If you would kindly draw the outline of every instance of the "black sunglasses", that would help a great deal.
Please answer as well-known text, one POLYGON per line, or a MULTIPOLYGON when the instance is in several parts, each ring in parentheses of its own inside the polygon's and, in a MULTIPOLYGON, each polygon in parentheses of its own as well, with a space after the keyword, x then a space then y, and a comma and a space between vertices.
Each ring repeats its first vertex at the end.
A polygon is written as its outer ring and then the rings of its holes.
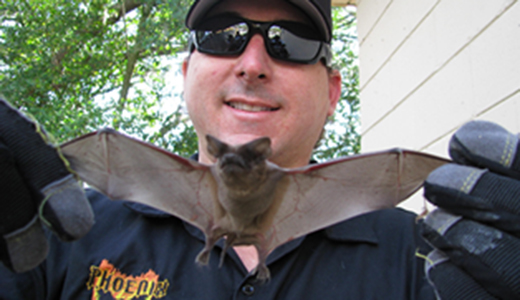
POLYGON ((258 32, 262 35, 267 52, 273 58, 285 61, 306 64, 314 64, 323 58, 326 67, 330 67, 332 56, 330 45, 323 41, 305 38, 294 33, 290 30, 284 27, 283 22, 255 22, 243 19, 237 23, 218 30, 193 30, 190 35, 191 51, 194 46, 200 53, 223 56, 231 56, 240 55, 245 49, 251 38, 258 32))

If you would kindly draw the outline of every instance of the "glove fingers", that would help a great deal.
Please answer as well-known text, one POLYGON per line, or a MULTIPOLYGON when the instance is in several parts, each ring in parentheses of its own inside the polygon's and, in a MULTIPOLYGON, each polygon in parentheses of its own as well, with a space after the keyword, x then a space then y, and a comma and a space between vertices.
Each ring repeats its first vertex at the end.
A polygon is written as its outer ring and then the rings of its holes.
POLYGON ((517 236, 520 236, 520 191, 520 181, 479 169, 471 167, 452 164, 448 164, 440 167, 432 172, 425 181, 424 188, 425 197, 432 203, 449 211, 488 224, 517 236))
POLYGON ((469 275, 453 264, 445 254, 438 250, 434 250, 427 257, 425 265, 425 272, 429 281, 434 287, 438 298, 444 300, 472 300, 476 299, 485 300, 493 300, 498 299, 491 295, 469 275))
POLYGON ((520 299, 520 242, 517 238, 494 228, 450 214, 442 210, 435 210, 425 220, 422 234, 433 246, 446 254, 451 262, 470 274, 477 283, 486 288, 488 292, 500 299, 520 299))
POLYGON ((67 176, 69 173, 54 147, 45 142, 42 138, 43 131, 37 128, 34 123, 29 120, 3 100, 0 100, 0 136, 3 142, 10 150, 15 160, 19 170, 29 186, 39 192, 45 187, 55 181, 67 176))
POLYGON ((61 239, 65 241, 71 241, 82 237, 88 232, 94 223, 94 215, 91 207, 84 193, 83 189, 72 175, 69 175, 47 186, 43 191, 46 196, 46 200, 41 217, 43 222, 61 239))
POLYGON ((0 98, 0 134, 1 140, 9 150, 12 155, 18 170, 36 205, 40 207, 40 201, 44 201, 42 215, 44 221, 59 237, 65 240, 77 239, 87 233, 93 223, 93 213, 81 187, 75 181, 68 171, 63 161, 59 156, 54 147, 42 139, 42 132, 38 132, 37 126, 0 98))
POLYGON ((520 179, 520 146, 519 137, 509 132, 497 124, 485 121, 473 121, 464 125, 455 133, 450 141, 449 152, 454 161, 461 164, 472 165, 483 168, 488 168, 493 171, 513 178, 520 179))
POLYGON ((40 224, 36 216, 36 204, 32 201, 30 191, 28 190, 16 168, 14 160, 9 150, 0 141, 0 185, 0 194, 2 198, 2 207, 0 211, 0 258, 8 268, 16 272, 23 272, 35 267, 45 259, 48 249, 48 245, 40 224))
POLYGON ((2 262, 10 269, 16 272, 26 272, 38 266, 46 257, 48 253, 48 243, 39 220, 35 215, 32 220, 25 226, 2 236, 0 243, 0 248, 2 262))

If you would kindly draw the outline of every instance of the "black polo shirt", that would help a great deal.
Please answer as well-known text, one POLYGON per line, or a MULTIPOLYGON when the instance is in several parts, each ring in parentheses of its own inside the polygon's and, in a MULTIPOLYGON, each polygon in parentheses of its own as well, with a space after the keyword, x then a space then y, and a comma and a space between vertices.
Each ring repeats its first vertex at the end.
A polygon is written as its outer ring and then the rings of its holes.
POLYGON ((122 201, 112 201, 90 189, 87 194, 92 203, 97 222, 89 233, 79 241, 63 243, 50 235, 50 252, 46 261, 34 271, 15 275, 0 266, 0 299, 209 299, 213 300, 244 299, 327 299, 433 299, 433 291, 425 279, 422 260, 415 252, 425 254, 430 250, 418 234, 414 214, 398 209, 383 210, 363 215, 287 243, 274 250, 266 260, 272 276, 269 282, 261 284, 249 275, 234 251, 230 248, 222 267, 218 267, 222 243, 218 244, 212 252, 208 268, 195 265, 195 257, 204 245, 204 236, 198 229, 176 218, 146 206, 122 201))

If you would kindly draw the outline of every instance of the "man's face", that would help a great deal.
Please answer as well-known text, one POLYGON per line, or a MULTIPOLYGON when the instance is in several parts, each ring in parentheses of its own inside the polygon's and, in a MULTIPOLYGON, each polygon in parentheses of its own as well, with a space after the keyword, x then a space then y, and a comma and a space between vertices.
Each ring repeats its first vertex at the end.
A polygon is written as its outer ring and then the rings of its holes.
MULTIPOLYGON (((337 71, 330 74, 322 63, 311 65, 284 62, 271 58, 265 48, 261 34, 256 34, 250 41, 245 50, 240 56, 224 57, 204 54, 194 51, 188 61, 183 64, 184 84, 184 94, 189 114, 199 138, 199 161, 212 164, 214 158, 208 153, 205 135, 210 134, 229 144, 242 144, 257 138, 266 136, 271 138, 273 153, 269 160, 283 167, 296 167, 306 165, 310 158, 313 148, 319 137, 327 117, 333 113, 340 94, 341 79, 337 71)), ((235 12, 248 19, 258 21, 288 20, 293 21, 308 22, 305 16, 296 9, 283 1, 270 0, 252 1, 231 0, 222 2, 212 12, 213 16, 223 12, 235 12)))

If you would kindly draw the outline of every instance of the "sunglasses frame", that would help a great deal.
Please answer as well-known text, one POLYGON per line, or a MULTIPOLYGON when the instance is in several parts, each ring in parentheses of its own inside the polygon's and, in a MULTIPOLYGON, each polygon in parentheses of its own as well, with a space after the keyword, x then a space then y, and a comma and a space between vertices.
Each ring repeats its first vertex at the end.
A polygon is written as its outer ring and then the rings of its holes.
POLYGON ((189 49, 191 53, 195 49, 202 53, 218 56, 237 56, 243 53, 252 37, 258 33, 261 35, 264 41, 264 46, 269 56, 275 59, 294 63, 307 64, 314 64, 321 60, 326 67, 331 67, 332 59, 332 52, 329 43, 323 41, 305 38, 292 33, 291 30, 277 24, 277 22, 257 22, 245 19, 241 20, 241 21, 226 27, 226 28, 243 23, 247 24, 248 30, 245 42, 240 48, 235 51, 228 53, 224 53, 205 48, 200 46, 197 36, 197 32, 208 32, 213 30, 199 30, 195 29, 190 32, 189 39, 189 49), (288 31, 292 34, 301 39, 320 43, 319 49, 313 58, 306 60, 293 59, 281 57, 277 57, 269 42, 268 35, 268 31, 273 25, 277 25, 283 29, 288 31))

